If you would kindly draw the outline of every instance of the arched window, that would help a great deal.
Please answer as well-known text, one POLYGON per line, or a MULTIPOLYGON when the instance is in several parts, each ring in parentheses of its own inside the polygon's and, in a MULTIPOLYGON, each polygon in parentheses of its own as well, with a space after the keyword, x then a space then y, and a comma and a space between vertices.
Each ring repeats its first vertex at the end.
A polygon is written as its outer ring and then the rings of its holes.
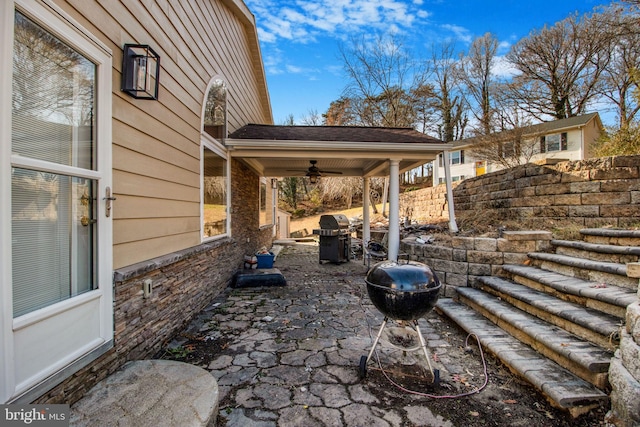
POLYGON ((206 98, 204 114, 204 132, 216 139, 220 141, 226 137, 226 129, 227 91, 225 83, 221 78, 215 78, 209 88, 206 98))
POLYGON ((201 141, 201 217, 202 235, 203 241, 228 235, 230 229, 228 208, 230 191, 229 186, 229 164, 226 150, 223 144, 226 133, 227 88, 223 79, 216 77, 211 81, 204 100, 201 141))

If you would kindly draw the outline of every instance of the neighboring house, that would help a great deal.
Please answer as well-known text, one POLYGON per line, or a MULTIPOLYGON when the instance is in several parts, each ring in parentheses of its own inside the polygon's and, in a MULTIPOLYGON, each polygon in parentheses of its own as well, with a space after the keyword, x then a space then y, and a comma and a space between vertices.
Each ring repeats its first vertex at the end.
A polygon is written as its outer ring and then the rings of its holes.
POLYGON ((452 146, 408 129, 306 127, 274 127, 254 17, 241 0, 188 0, 171 2, 138 0, 3 0, 0 9, 0 402, 72 403, 129 360, 153 357, 189 320, 229 285, 244 256, 271 244, 276 233, 276 182, 268 177, 296 174, 321 178, 316 169, 336 169, 344 176, 362 176, 367 187, 370 176, 391 176, 391 201, 398 205, 398 174, 430 161, 452 146), (318 159, 318 168, 309 167, 311 159, 318 159))
MULTIPOLYGON (((567 160, 580 160, 592 157, 592 145, 600 136, 604 129, 598 113, 597 112, 565 119, 542 123, 531 126, 523 138, 534 142, 537 153, 532 156, 530 162, 543 162, 567 160)), ((454 142, 452 150, 449 154, 449 159, 452 181, 454 182, 502 169, 503 166, 485 161, 474 159, 470 149, 476 141, 475 137, 454 142)), ((442 153, 437 161, 433 163, 433 186, 444 183, 445 177, 442 153)))

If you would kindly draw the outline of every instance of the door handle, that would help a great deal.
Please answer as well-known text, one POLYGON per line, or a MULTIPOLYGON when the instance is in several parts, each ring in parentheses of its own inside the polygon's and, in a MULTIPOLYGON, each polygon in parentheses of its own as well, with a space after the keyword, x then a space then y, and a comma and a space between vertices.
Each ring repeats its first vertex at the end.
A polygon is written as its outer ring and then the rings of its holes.
POLYGON ((112 197, 110 187, 106 187, 105 192, 105 197, 102 199, 106 201, 105 206, 105 213, 106 217, 110 217, 110 215, 112 207, 112 201, 114 201, 117 199, 114 197, 112 197))

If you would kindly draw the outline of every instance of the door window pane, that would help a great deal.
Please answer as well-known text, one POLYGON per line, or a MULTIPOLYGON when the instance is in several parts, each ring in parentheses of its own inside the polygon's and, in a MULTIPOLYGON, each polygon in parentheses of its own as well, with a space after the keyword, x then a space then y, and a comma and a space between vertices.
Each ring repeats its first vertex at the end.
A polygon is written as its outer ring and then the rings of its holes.
POLYGON ((95 226, 93 222, 93 192, 94 184, 91 180, 17 168, 11 170, 12 182, 12 243, 13 301, 14 317, 16 317, 83 293, 95 288, 93 256, 95 240, 95 226))
POLYGON ((94 169, 94 101, 96 66, 86 58, 20 13, 16 11, 13 65, 12 118, 12 153, 22 156, 87 169, 94 169))
POLYGON ((204 237, 206 238, 226 234, 227 213, 227 189, 226 160, 216 154, 205 146, 203 150, 204 161, 203 168, 203 199, 204 237))
POLYGON ((96 170, 94 125, 96 65, 16 10, 14 17, 14 33, 12 87, 12 135, 11 146, 13 155, 50 162, 47 172, 22 168, 16 165, 11 169, 13 310, 16 317, 67 299, 95 288, 95 245, 94 202, 96 181, 52 172, 59 164, 89 170, 96 170))

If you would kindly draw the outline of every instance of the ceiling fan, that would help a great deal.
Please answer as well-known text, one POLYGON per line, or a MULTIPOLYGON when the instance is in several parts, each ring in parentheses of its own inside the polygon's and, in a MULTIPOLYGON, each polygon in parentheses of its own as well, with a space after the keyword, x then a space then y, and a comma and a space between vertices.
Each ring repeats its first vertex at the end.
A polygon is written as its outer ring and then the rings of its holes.
POLYGON ((310 183, 315 184, 319 178, 325 174, 343 174, 339 171, 334 171, 320 170, 316 165, 318 160, 310 160, 311 166, 306 170, 288 170, 294 172, 306 172, 305 176, 309 177, 310 183))

